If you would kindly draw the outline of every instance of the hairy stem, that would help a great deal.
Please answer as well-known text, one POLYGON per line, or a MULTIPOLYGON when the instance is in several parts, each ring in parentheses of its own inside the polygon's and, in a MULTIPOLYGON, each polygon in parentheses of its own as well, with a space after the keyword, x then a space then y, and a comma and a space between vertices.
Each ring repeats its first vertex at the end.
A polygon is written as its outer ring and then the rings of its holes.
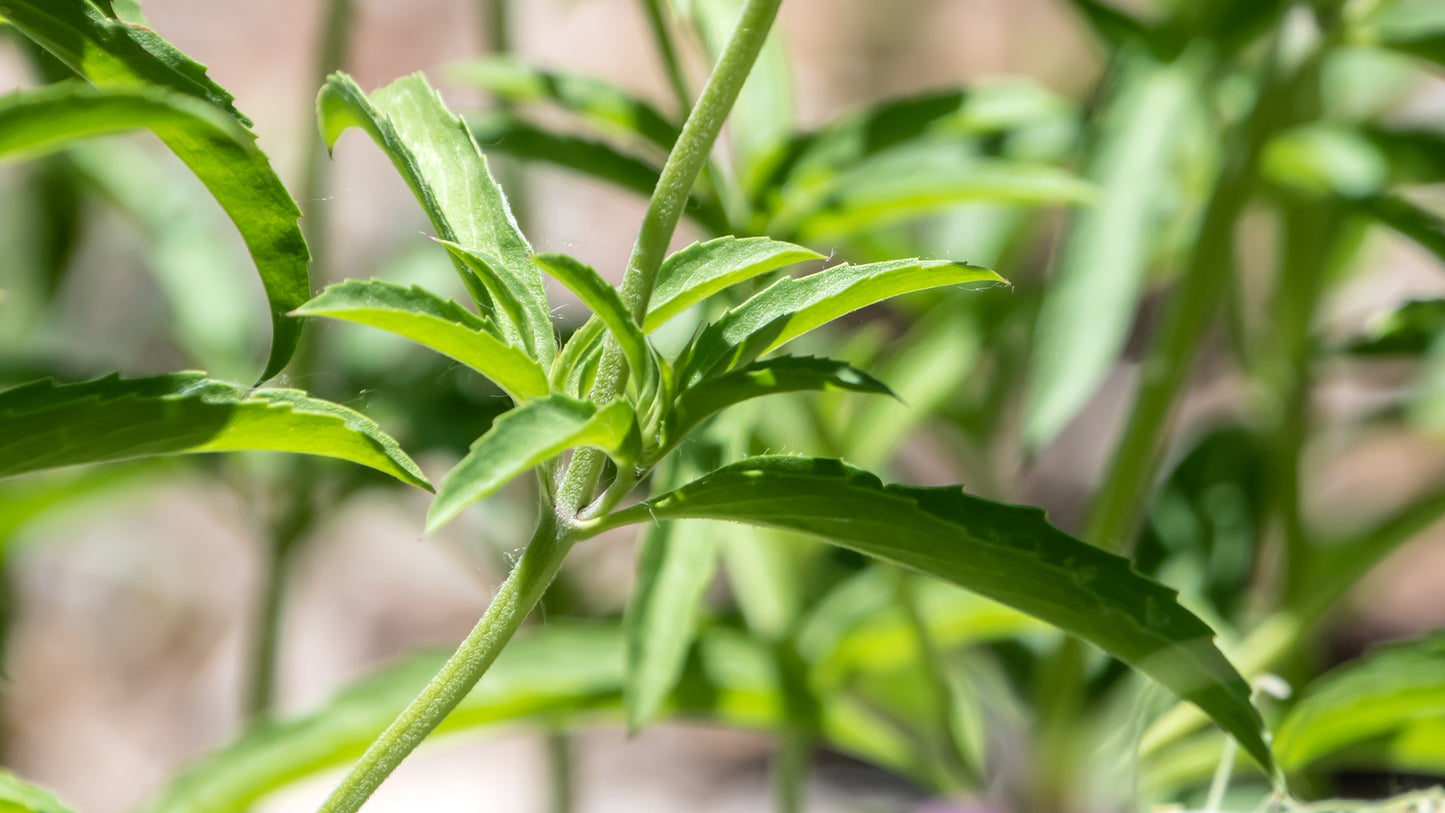
POLYGON ((551 513, 544 514, 531 541, 476 626, 432 680, 369 748, 320 809, 320 813, 355 813, 394 769, 440 724, 474 686, 540 600, 547 586, 551 583, 574 540, 551 513))

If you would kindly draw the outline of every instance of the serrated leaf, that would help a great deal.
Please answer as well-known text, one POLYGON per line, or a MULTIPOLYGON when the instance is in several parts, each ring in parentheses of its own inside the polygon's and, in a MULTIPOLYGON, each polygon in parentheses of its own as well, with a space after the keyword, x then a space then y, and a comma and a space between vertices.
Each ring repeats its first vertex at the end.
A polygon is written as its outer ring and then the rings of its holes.
POLYGON ((862 265, 837 265, 801 278, 783 278, 726 313, 704 329, 679 365, 684 372, 679 379, 693 384, 702 377, 741 366, 799 336, 855 310, 901 294, 943 286, 993 287, 1007 282, 990 270, 955 261, 909 259, 862 265))
MULTIPOLYGON (((237 227, 257 267, 270 306, 273 329, 272 346, 262 380, 278 374, 293 354, 302 325, 284 315, 311 296, 307 267, 310 255, 298 224, 301 213, 262 152, 210 127, 191 124, 157 124, 151 129, 200 178, 237 227)), ((148 27, 118 19, 87 0, 0 0, 0 14, 20 31, 93 84, 104 87, 152 84, 208 102, 246 128, 251 123, 233 107, 231 95, 207 77, 205 67, 186 56, 148 27)))
POLYGON ((479 86, 512 103, 547 103, 576 114, 603 131, 623 134, 649 143, 670 152, 681 130, 651 104, 607 82, 588 76, 541 69, 502 57, 490 58, 449 66, 448 73, 458 81, 479 86))
POLYGON ((430 484, 414 462, 372 420, 347 408, 288 389, 250 389, 206 378, 202 372, 185 372, 146 378, 122 379, 117 375, 80 383, 59 385, 50 380, 32 382, 0 393, 0 478, 52 468, 166 455, 228 451, 283 451, 344 459, 381 471, 409 484, 430 489, 430 484))
POLYGON ((1274 744, 1282 769, 1295 771, 1346 747, 1400 733, 1421 721, 1445 719, 1445 683, 1439 678, 1445 669, 1445 636, 1438 634, 1424 639, 1384 647, 1355 662, 1348 663, 1316 680, 1281 722, 1274 744))
POLYGON ((688 308, 731 286, 763 274, 802 262, 825 259, 823 255, 802 247, 764 237, 741 238, 726 236, 703 242, 695 243, 669 256, 661 265, 643 328, 649 333, 688 308))
POLYGON ((868 374, 840 361, 825 358, 785 356, 756 362, 713 378, 706 379, 680 393, 664 421, 663 448, 687 436, 698 423, 721 410, 750 399, 783 392, 837 390, 893 396, 888 387, 868 374))
POLYGON ((522 350, 504 343, 493 335, 489 321, 450 300, 445 300, 417 286, 405 287, 378 280, 369 281, 350 280, 331 286, 293 313, 300 316, 328 317, 364 324, 397 334, 459 361, 493 380, 518 402, 549 393, 547 378, 544 370, 522 350))
POLYGON ((649 386, 655 386, 660 373, 651 349, 641 328, 635 321, 615 288, 610 285, 591 267, 567 255, 561 254, 541 254, 534 257, 535 263, 580 299, 604 324, 619 344, 632 372, 632 377, 640 391, 649 386))
POLYGON ((427 533, 432 532, 452 519, 466 507, 492 494, 514 478, 569 449, 580 447, 596 448, 606 453, 621 465, 630 465, 639 455, 640 435, 631 405, 622 398, 602 407, 561 394, 554 394, 518 406, 496 419, 488 431, 472 444, 469 452, 441 482, 427 518, 427 533))
POLYGON ((1169 189, 1183 132, 1178 121, 1197 91, 1194 66, 1184 64, 1164 65, 1134 54, 1103 117, 1087 176, 1100 187, 1099 203, 1078 212, 1064 245, 1052 285, 1048 287, 1036 325, 1033 358, 1029 368, 1023 432, 1026 445, 1036 449, 1050 442, 1088 401, 1116 361, 1128 336, 1149 269, 1150 254, 1160 230, 1152 216, 1169 189))
POLYGON ((17 91, 0 97, 0 159, 38 156, 64 147, 75 140, 165 125, 191 126, 210 129, 219 137, 228 138, 244 149, 251 149, 253 139, 236 119, 208 103, 190 96, 144 85, 97 87, 72 81, 31 90, 17 91))
POLYGON ((324 140, 330 149, 345 130, 354 126, 366 131, 392 162, 412 190, 442 240, 450 244, 459 272, 479 306, 490 309, 509 342, 524 347, 545 367, 555 355, 555 339, 541 275, 531 263, 531 247, 519 229, 503 193, 491 176, 485 157, 464 121, 450 111, 420 73, 404 77, 367 96, 344 72, 331 75, 318 96, 317 107, 324 140), (484 293, 476 284, 478 277, 486 289, 484 293), (473 261, 464 263, 459 250, 473 261))
POLYGON ((1364 335, 1348 343, 1344 348, 1345 353, 1360 356, 1401 355, 1419 356, 1427 352, 1439 336, 1445 333, 1445 299, 1419 299, 1406 302, 1375 321, 1373 327, 1364 335))
POLYGON ((75 813, 72 809, 62 804, 54 794, 38 786, 27 783, 7 771, 0 771, 0 810, 4 813, 75 813))
POLYGON ((995 503, 965 494, 959 487, 923 488, 882 484, 875 476, 835 460, 792 457, 760 457, 724 467, 674 491, 604 518, 597 529, 668 519, 717 519, 802 533, 931 575, 1021 610, 1096 645, 1194 703, 1239 740, 1256 761, 1267 768, 1273 763, 1247 684, 1213 644, 1214 631, 1178 603, 1175 592, 1134 572, 1128 561, 1074 539, 1045 521, 1040 510, 995 503))
MULTIPOLYGON (((599 141, 551 132, 534 126, 509 113, 498 111, 468 117, 468 121, 477 141, 489 152, 506 154, 525 161, 541 161, 591 176, 646 197, 653 193, 661 172, 660 167, 599 141)), ((726 215, 714 199, 694 192, 682 214, 710 233, 720 233, 728 230, 726 215)))

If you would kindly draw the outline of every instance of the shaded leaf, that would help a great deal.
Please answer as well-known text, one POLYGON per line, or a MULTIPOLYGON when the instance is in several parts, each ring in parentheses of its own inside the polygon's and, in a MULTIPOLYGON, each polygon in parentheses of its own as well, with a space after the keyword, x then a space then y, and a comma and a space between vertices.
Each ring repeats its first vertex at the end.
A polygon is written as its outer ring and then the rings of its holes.
POLYGON ((441 482, 427 518, 427 533, 431 532, 452 519, 466 507, 492 494, 514 478, 571 448, 588 446, 603 451, 624 466, 635 460, 639 452, 640 437, 632 408, 627 401, 620 399, 601 407, 563 395, 554 395, 526 402, 498 417, 487 432, 472 444, 469 452, 441 482))
POLYGON ((844 264, 827 268, 802 278, 783 278, 729 311, 704 329, 679 365, 684 370, 680 380, 694 382, 707 375, 742 366, 789 341, 843 315, 894 296, 935 287, 957 285, 986 289, 1007 282, 990 270, 954 261, 909 259, 856 266, 844 264))
POLYGON ((1427 352, 1438 337, 1445 332, 1445 299, 1419 299, 1406 302, 1377 321, 1367 334, 1350 342, 1344 347, 1344 351, 1352 355, 1367 356, 1390 355, 1422 355, 1427 352))
POLYGON ((1380 195, 1356 201, 1356 208, 1415 241, 1445 262, 1445 220, 1399 196, 1391 195, 1380 195))
POLYGON ((695 243, 670 255, 661 265, 643 328, 649 333, 688 308, 731 286, 763 274, 798 263, 826 258, 812 250, 764 237, 741 238, 726 236, 703 242, 695 243))
POLYGON ((503 193, 492 178, 486 160, 465 122, 450 111, 420 73, 401 78, 367 96, 347 74, 331 74, 316 103, 325 142, 330 149, 345 130, 357 126, 368 133, 405 179, 458 264, 458 270, 479 306, 491 311, 509 342, 523 347, 546 367, 555 355, 555 340, 541 275, 531 263, 532 249, 518 228, 503 193))
POLYGON ((1085 21, 1093 33, 1112 49, 1121 49, 1132 43, 1148 43, 1155 35, 1148 25, 1104 0, 1071 0, 1071 4, 1085 21))
POLYGON ((640 391, 651 385, 655 386, 659 372, 650 347, 641 329, 632 317, 617 291, 589 266, 565 254, 540 254, 533 258, 537 264, 579 298, 606 326, 621 347, 640 391))
POLYGON ((923 488, 882 484, 875 476, 835 460, 762 456, 724 467, 686 486, 605 518, 597 528, 670 519, 720 519, 802 533, 931 575, 1026 612, 1098 646, 1199 706, 1235 737, 1262 767, 1273 765, 1259 714, 1251 703, 1249 687, 1213 644, 1213 630, 1178 604, 1175 592, 1132 571, 1128 561, 1076 540, 1045 521, 1039 510, 994 503, 964 494, 959 487, 923 488))
POLYGON ((549 390, 546 374, 541 367, 520 349, 504 343, 493 334, 493 326, 485 319, 450 300, 445 300, 417 286, 405 287, 378 280, 369 281, 350 280, 331 286, 293 313, 297 315, 329 317, 377 327, 407 338, 463 363, 493 380, 517 401, 548 394, 549 390))
POLYGON ((9 772, 0 771, 0 811, 7 813, 74 813, 72 809, 62 804, 52 793, 37 786, 25 782, 9 772))
POLYGON ((50 380, 33 382, 0 393, 0 478, 52 468, 164 455, 245 450, 282 451, 340 458, 376 469, 412 485, 430 489, 430 485, 415 463, 373 422, 358 412, 287 389, 250 389, 206 378, 202 372, 185 372, 146 378, 122 379, 117 375, 81 383, 60 385, 50 380))
MULTIPOLYGON (((209 125, 156 124, 151 128, 202 181, 236 225, 255 263, 270 304, 274 340, 262 379, 276 375, 290 359, 300 335, 301 324, 284 316, 311 296, 308 275, 309 253, 297 221, 301 213, 262 152, 209 125)), ((97 86, 153 84, 209 102, 244 127, 251 123, 232 106, 232 96, 206 76, 205 67, 186 56, 148 27, 119 19, 87 0, 0 0, 0 14, 30 39, 97 86)))

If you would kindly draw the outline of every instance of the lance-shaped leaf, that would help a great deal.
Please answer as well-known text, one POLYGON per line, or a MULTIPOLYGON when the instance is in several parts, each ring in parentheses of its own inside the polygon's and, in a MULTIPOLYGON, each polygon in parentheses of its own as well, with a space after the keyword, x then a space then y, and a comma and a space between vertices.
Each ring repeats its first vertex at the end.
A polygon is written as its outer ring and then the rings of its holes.
POLYGON ((836 460, 762 456, 724 467, 690 484, 604 519, 597 528, 670 519, 718 519, 803 533, 951 582, 1034 616, 1094 644, 1199 706, 1236 738, 1263 767, 1273 765, 1259 714, 1251 703, 1249 687, 1213 643, 1213 630, 1179 604, 1175 592, 1132 571, 1128 561, 1077 540, 1046 522, 1041 511, 991 502, 963 493, 960 487, 924 488, 882 484, 875 476, 836 460))
POLYGON ((1418 243, 1445 262, 1445 219, 1397 195, 1379 195, 1356 201, 1356 206, 1362 211, 1418 243))
POLYGON ((527 402, 503 414, 471 447, 469 452, 442 481, 427 517, 427 533, 432 532, 453 518, 466 507, 492 494, 514 478, 569 449, 580 447, 596 448, 608 454, 621 465, 630 465, 639 455, 640 435, 632 408, 625 399, 616 400, 603 407, 555 393, 547 397, 527 402))
MULTIPOLYGON (((138 811, 142 813, 245 813, 274 791, 354 761, 410 701, 446 659, 443 652, 416 654, 348 687, 313 712, 288 720, 262 724, 229 745, 208 755, 177 776, 138 811)), ((558 725, 610 722, 619 717, 624 666, 622 634, 614 625, 574 625, 553 621, 520 636, 509 644, 479 683, 437 729, 437 734, 461 736, 528 722, 558 725)), ((775 675, 770 672, 765 654, 752 641, 715 633, 703 640, 697 663, 667 707, 671 716, 712 721, 737 729, 772 731, 781 723, 782 703, 775 675)), ((840 695, 826 705, 822 733, 832 746, 910 776, 927 776, 913 760, 909 743, 862 711, 852 699, 840 695)))
POLYGON ((894 396, 886 385, 869 375, 843 362, 827 358, 785 356, 759 361, 716 377, 706 379, 680 393, 665 422, 663 448, 683 438, 701 421, 720 410, 749 399, 782 392, 838 390, 894 396))
POLYGON ((1445 299, 1419 299, 1406 302, 1379 319, 1368 333, 1348 343, 1344 349, 1350 354, 1363 356, 1396 355, 1420 356, 1426 353, 1438 337, 1445 332, 1445 299))
POLYGON ((591 77, 541 69, 504 58, 487 58, 478 61, 450 66, 447 72, 458 81, 479 86, 506 100, 516 103, 548 103, 573 113, 606 132, 619 133, 647 142, 669 152, 681 130, 649 103, 607 82, 591 77))
POLYGON ((746 364, 769 351, 843 315, 894 296, 935 287, 956 285, 987 289, 1007 282, 990 270, 955 261, 909 259, 862 265, 837 265, 802 278, 783 278, 728 312, 704 329, 680 365, 684 372, 680 380, 695 381, 702 376, 746 364))
POLYGON ((75 813, 72 809, 61 803, 54 794, 44 789, 21 780, 9 772, 0 771, 0 809, 8 813, 75 813))
POLYGON ((300 316, 335 318, 367 325, 397 334, 459 361, 493 380, 517 401, 545 395, 549 390, 545 371, 522 350, 504 343, 493 335, 487 320, 452 301, 443 299, 417 286, 405 287, 378 280, 369 281, 350 280, 331 286, 293 313, 300 316))
POLYGON ((1438 6, 1430 3, 1399 3, 1387 5, 1368 28, 1357 35, 1362 41, 1375 43, 1387 48, 1432 62, 1441 67, 1445 67, 1445 13, 1441 12, 1438 6))
POLYGON ((260 450, 300 453, 345 459, 381 471, 407 483, 431 489, 423 473, 373 421, 350 409, 288 389, 250 389, 206 378, 202 372, 186 372, 146 378, 122 379, 117 375, 76 384, 58 385, 50 380, 33 382, 0 393, 0 478, 51 468, 156 456, 205 452, 260 450))
MULTIPOLYGON (((594 177, 648 198, 656 187, 661 171, 659 166, 621 151, 609 144, 594 140, 551 132, 534 126, 507 112, 495 111, 467 118, 476 139, 488 152, 506 154, 525 161, 540 161, 594 177)), ((693 192, 682 214, 710 233, 728 232, 727 216, 714 198, 693 192)))
POLYGON ((591 267, 567 255, 561 254, 542 254, 533 258, 538 265, 580 299, 605 325, 619 343, 639 390, 656 382, 659 372, 654 357, 641 328, 633 319, 615 288, 610 285, 591 267))
POLYGON ((1314 682, 1281 723, 1275 741, 1275 751, 1284 770, 1296 770, 1347 747, 1400 735, 1423 721, 1445 721, 1445 683, 1440 678, 1445 669, 1445 636, 1437 634, 1425 639, 1388 646, 1335 670, 1314 682))
POLYGON ((220 138, 228 138, 248 150, 253 139, 238 121, 213 105, 190 96, 144 85, 100 87, 71 82, 31 90, 18 91, 0 97, 0 159, 38 156, 64 147, 75 140, 145 128, 172 125, 211 129, 220 138))
POLYGON ((354 126, 365 130, 389 158, 410 187, 442 240, 448 243, 464 281, 480 306, 499 308, 493 314, 508 341, 524 347, 545 366, 555 354, 555 340, 541 275, 530 261, 532 250, 512 215, 505 196, 491 176, 486 159, 464 121, 450 111, 420 74, 404 77, 366 96, 350 77, 339 72, 329 77, 316 102, 325 143, 332 148, 343 131, 354 126), (473 260, 464 264, 458 249, 473 260), (474 284, 480 278, 485 294, 474 284))
MULTIPOLYGON (((300 323, 284 315, 310 298, 308 271, 309 253, 297 221, 301 213, 262 152, 213 126, 179 122, 153 125, 152 129, 204 183, 238 229, 256 265, 270 305, 274 340, 262 379, 278 374, 292 355, 300 335, 300 323)), ((148 27, 119 19, 109 11, 110 3, 101 6, 87 0, 0 0, 0 16, 87 80, 98 86, 152 84, 209 102, 244 127, 250 124, 231 104, 232 96, 206 76, 205 67, 186 56, 148 27)))
POLYGON ((649 333, 688 308, 733 285, 775 270, 806 261, 824 259, 823 255, 802 247, 764 237, 741 238, 726 236, 703 242, 695 243, 669 256, 661 265, 643 328, 649 333))

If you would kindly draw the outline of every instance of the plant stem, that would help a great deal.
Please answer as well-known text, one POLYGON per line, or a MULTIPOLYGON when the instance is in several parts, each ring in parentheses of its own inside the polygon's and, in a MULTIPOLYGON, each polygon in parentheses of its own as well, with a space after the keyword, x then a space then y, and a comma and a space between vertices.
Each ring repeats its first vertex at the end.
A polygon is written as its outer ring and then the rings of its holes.
POLYGON ((285 488, 287 504, 282 514, 271 526, 270 544, 265 552, 267 558, 261 597, 255 642, 251 663, 252 672, 249 685, 246 709, 248 717, 253 719, 263 717, 271 712, 275 701, 284 602, 294 551, 310 526, 313 518, 311 489, 300 482, 309 482, 313 478, 292 476, 287 478, 296 488, 285 488))
POLYGON ((677 55, 660 0, 641 0, 657 50, 678 106, 678 110, 685 114, 690 111, 692 100, 677 55))
POLYGON ((476 626, 432 680, 369 748, 320 809, 320 813, 355 813, 389 774, 438 726, 474 686, 540 600, 574 542, 566 527, 549 513, 544 513, 531 541, 476 626))
POLYGON ((574 807, 573 780, 573 764, 571 746, 571 737, 563 730, 550 730, 545 736, 550 796, 548 802, 549 813, 571 813, 574 807))
MULTIPOLYGON (((302 225, 307 240, 317 258, 325 257, 328 219, 323 216, 324 208, 318 205, 327 185, 330 162, 312 111, 305 117, 308 121, 304 170, 300 199, 305 211, 302 225)), ((329 0, 321 31, 321 36, 315 66, 315 86, 320 87, 331 72, 344 68, 347 61, 353 0, 329 0)), ((313 261, 318 268, 324 267, 320 258, 313 261)))

